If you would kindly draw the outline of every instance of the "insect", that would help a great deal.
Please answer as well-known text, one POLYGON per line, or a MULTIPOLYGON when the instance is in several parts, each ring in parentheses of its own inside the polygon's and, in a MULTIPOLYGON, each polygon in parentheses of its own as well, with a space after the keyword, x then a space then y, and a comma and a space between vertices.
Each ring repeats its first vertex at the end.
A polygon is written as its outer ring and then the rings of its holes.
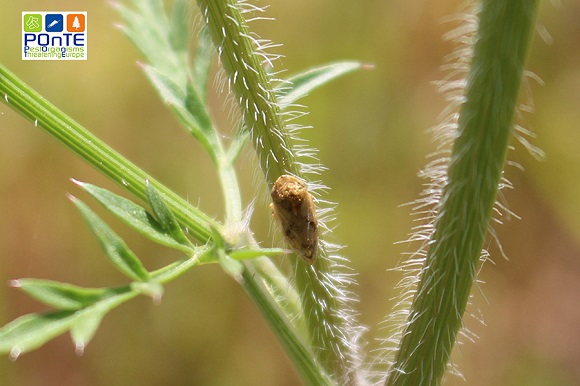
POLYGON ((280 227, 285 237, 287 243, 307 264, 312 264, 316 261, 318 245, 318 224, 315 212, 315 205, 312 196, 308 191, 306 183, 296 177, 289 175, 282 175, 275 182, 271 191, 271 195, 273 202, 269 205, 272 211, 272 215, 280 227))

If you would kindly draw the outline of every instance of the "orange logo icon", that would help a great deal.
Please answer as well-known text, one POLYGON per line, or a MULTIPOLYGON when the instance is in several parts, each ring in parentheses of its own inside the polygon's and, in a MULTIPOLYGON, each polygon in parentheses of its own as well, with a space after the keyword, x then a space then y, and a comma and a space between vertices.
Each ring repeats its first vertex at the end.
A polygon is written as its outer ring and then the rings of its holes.
POLYGON ((70 32, 84 32, 85 30, 85 15, 83 14, 68 14, 67 17, 67 31, 70 32))

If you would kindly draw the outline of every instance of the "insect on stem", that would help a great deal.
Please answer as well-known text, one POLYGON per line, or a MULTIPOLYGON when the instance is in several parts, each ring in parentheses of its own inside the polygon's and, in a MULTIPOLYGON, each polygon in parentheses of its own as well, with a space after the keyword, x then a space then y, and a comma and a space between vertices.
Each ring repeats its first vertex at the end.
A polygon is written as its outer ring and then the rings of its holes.
POLYGON ((316 261, 318 246, 318 223, 315 211, 315 205, 312 196, 308 191, 306 183, 297 177, 289 175, 282 175, 275 182, 271 192, 271 196, 273 201, 270 205, 272 214, 282 231, 286 242, 306 263, 312 265, 316 261))

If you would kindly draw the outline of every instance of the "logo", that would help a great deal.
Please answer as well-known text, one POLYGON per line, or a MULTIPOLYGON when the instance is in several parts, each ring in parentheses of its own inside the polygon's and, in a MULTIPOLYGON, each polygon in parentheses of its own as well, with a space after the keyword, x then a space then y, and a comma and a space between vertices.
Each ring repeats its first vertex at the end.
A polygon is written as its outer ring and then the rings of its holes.
POLYGON ((23 28, 25 32, 41 32, 42 30, 42 15, 40 14, 25 14, 23 20, 23 28))
POLYGON ((63 30, 63 15, 61 14, 47 14, 45 17, 46 32, 62 32, 63 30))
POLYGON ((22 12, 22 60, 87 60, 87 12, 22 12))
POLYGON ((72 32, 84 32, 85 30, 85 14, 68 14, 67 17, 67 31, 72 32))

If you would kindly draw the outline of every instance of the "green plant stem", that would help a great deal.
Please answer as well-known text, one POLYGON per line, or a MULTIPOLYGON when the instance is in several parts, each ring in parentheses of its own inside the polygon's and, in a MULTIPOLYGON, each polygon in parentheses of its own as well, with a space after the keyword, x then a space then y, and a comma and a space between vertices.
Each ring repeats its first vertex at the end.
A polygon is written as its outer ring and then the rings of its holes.
MULTIPOLYGON (((295 310, 289 314, 296 316, 297 304, 296 300, 297 296, 286 279, 268 258, 260 258, 243 264, 244 268, 242 275, 243 279, 241 284, 248 295, 256 304, 276 335, 298 371, 302 379, 313 385, 332 385, 331 381, 326 374, 319 369, 311 353, 307 350, 295 328, 282 311, 295 310), (271 290, 284 289, 289 302, 286 306, 273 302, 272 295, 280 296, 271 290), (274 286, 266 287, 261 281, 261 277, 268 283, 277 282, 274 286)), ((226 224, 241 229, 240 225, 243 220, 240 192, 232 157, 226 157, 224 152, 220 150, 218 158, 217 167, 224 195, 226 210, 226 224)), ((252 238, 249 242, 258 245, 252 238)), ((240 240, 228 240, 235 242, 240 240)))
POLYGON ((217 168, 220 182, 224 196, 224 202, 226 210, 225 225, 235 226, 241 224, 243 215, 242 208, 242 203, 239 186, 236 173, 233 165, 230 160, 222 150, 218 156, 217 168))
MULTIPOLYGON (((268 258, 259 258, 249 262, 244 262, 241 285, 249 296, 254 302, 278 338, 284 349, 295 366, 302 379, 312 385, 329 385, 333 384, 326 374, 321 370, 313 359, 313 355, 307 349, 295 328, 282 311, 290 309, 296 303, 290 303, 287 308, 273 301, 271 289, 262 284, 262 276, 267 283, 278 280, 276 288, 282 288, 292 295, 289 299, 295 299, 295 293, 285 278, 268 258)), ((232 165, 228 159, 222 157, 223 162, 218 165, 219 172, 225 199, 233 201, 226 204, 227 209, 226 224, 235 226, 242 221, 241 203, 236 175, 232 165), (238 209, 233 205, 239 202, 238 209)), ((251 243, 256 244, 252 238, 251 243)))
POLYGON ((245 122, 250 131, 267 180, 270 187, 280 175, 287 173, 299 174, 299 169, 295 162, 286 128, 285 120, 281 116, 277 100, 264 66, 256 55, 257 47, 256 41, 252 37, 236 1, 232 0, 211 1, 207 0, 197 0, 206 20, 214 43, 219 49, 221 62, 230 80, 231 87, 242 109, 245 122), (272 137, 272 131, 276 131, 277 137, 272 137))
MULTIPOLYGON (((230 82, 231 89, 242 110, 245 123, 251 133, 255 150, 260 160, 262 170, 270 188, 280 175, 288 173, 300 176, 300 167, 296 161, 285 122, 281 114, 278 100, 259 55, 260 51, 259 42, 253 38, 239 7, 238 2, 233 0, 198 0, 198 4, 208 25, 211 37, 218 50, 222 64, 230 82)), ((344 320, 339 317, 341 304, 337 298, 336 282, 330 285, 332 274, 325 253, 322 249, 314 268, 299 262, 296 272, 297 291, 301 297, 303 311, 308 327, 308 338, 319 363, 336 382, 346 383, 351 381, 353 370, 347 366, 353 351, 344 320)))
POLYGON ((459 136, 454 143, 448 170, 448 182, 444 188, 435 223, 435 231, 427 255, 421 279, 397 355, 395 364, 386 383, 388 385, 439 385, 449 359, 476 274, 478 263, 488 228, 508 147, 524 66, 537 9, 537 0, 484 0, 482 4, 479 27, 466 92, 466 101, 461 108, 458 124, 459 136))
MULTIPOLYGON (((0 92, 9 106, 21 115, 33 121, 35 125, 46 131, 96 168, 126 189, 146 201, 145 181, 149 180, 162 195, 180 223, 188 228, 189 233, 205 244, 211 237, 211 226, 221 230, 221 225, 192 206, 117 153, 43 98, 0 64, 0 92)), ((261 282, 261 278, 256 275, 251 263, 245 263, 242 285, 248 294, 257 305, 289 354, 291 359, 295 363, 300 374, 313 385, 328 385, 332 384, 326 375, 320 371, 313 358, 300 340, 299 336, 293 327, 273 301, 270 294, 261 282)), ((220 169, 220 178, 223 185, 228 186, 225 191, 225 199, 231 201, 227 210, 227 219, 241 219, 241 206, 239 196, 233 189, 238 186, 233 167, 226 165, 220 169)), ((199 263, 199 259, 195 256, 168 266, 151 274, 163 284, 172 280, 199 263)), ((274 275, 275 271, 269 262, 261 268, 274 275)), ((136 296, 138 292, 131 290, 131 296, 136 296)))
POLYGON ((47 132, 97 169, 117 183, 141 199, 146 200, 145 180, 149 180, 164 197, 168 204, 175 213, 179 221, 187 227, 189 233, 199 241, 205 244, 211 237, 211 231, 210 224, 219 229, 221 225, 187 202, 112 149, 37 93, 2 65, 0 65, 0 93, 7 104, 21 115, 33 121, 36 125, 47 132))
POLYGON ((302 380, 308 385, 317 386, 333 385, 335 384, 329 376, 319 367, 312 354, 306 347, 286 316, 282 314, 277 304, 267 295, 268 291, 261 282, 251 279, 257 276, 257 272, 250 266, 246 265, 246 268, 243 273, 244 281, 244 288, 246 292, 256 303, 262 314, 268 322, 273 330, 285 351, 293 363, 302 380), (256 301, 256 299, 262 299, 270 301, 256 301))
POLYGON ((336 288, 328 286, 322 272, 330 272, 327 259, 319 258, 315 264, 316 270, 307 268, 296 273, 296 285, 302 289, 301 298, 306 315, 311 343, 316 351, 318 360, 327 371, 334 376, 338 384, 352 384, 354 376, 353 369, 349 369, 349 355, 353 354, 348 342, 349 338, 343 322, 337 313, 338 303, 335 298, 340 294, 334 292, 336 288))

